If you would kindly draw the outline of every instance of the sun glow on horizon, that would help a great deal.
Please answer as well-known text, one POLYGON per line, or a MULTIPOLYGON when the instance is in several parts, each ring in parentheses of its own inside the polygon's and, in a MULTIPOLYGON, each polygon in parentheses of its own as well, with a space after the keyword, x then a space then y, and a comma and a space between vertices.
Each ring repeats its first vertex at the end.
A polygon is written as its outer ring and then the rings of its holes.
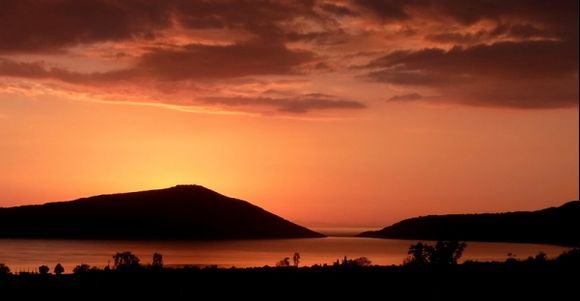
POLYGON ((98 194, 170 187, 180 183, 202 185, 225 195, 243 199, 296 222, 311 225, 384 225, 410 216, 439 213, 484 212, 539 209, 579 198, 578 23, 578 1, 561 0, 547 8, 542 1, 506 4, 501 1, 478 5, 450 1, 389 2, 387 6, 375 1, 270 1, 254 7, 242 1, 133 1, 91 1, 91 5, 81 5, 72 0, 52 1, 5 0, 0 15, 0 28, 11 28, 0 36, 0 207, 72 199, 98 194))

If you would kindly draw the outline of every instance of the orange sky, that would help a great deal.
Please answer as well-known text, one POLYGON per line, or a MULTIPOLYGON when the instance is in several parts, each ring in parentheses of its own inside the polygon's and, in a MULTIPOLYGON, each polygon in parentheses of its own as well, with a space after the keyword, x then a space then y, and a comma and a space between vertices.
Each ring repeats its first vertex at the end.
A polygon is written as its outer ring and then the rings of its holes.
POLYGON ((200 184, 230 196, 242 198, 289 219, 310 226, 334 225, 383 226, 409 216, 434 213, 495 211, 543 208, 578 198, 579 164, 578 113, 578 2, 560 1, 547 7, 543 1, 490 3, 467 7, 464 1, 328 1, 263 3, 249 6, 240 1, 204 2, 174 0, 153 5, 144 1, 83 1, 6 2, 0 12, 0 28, 15 28, 0 35, 0 207, 72 199, 89 195, 159 188, 188 183, 200 184))

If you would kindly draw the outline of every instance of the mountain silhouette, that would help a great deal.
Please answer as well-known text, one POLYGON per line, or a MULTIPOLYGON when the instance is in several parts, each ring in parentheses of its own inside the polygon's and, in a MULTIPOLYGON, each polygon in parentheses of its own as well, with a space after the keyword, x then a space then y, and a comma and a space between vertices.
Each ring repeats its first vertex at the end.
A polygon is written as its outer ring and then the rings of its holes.
POLYGON ((433 215, 407 219, 377 231, 360 232, 359 237, 389 238, 396 239, 483 241, 541 243, 568 245, 580 245, 580 236, 577 231, 580 227, 580 201, 571 201, 559 207, 553 207, 541 210, 499 213, 471 214, 433 215))
POLYGON ((72 201, 4 208, 0 208, 0 237, 9 238, 67 238, 90 239, 191 239, 195 240, 240 239, 303 238, 323 237, 323 235, 293 223, 247 202, 225 196, 204 187, 196 185, 179 185, 171 188, 145 191, 95 196, 72 201))

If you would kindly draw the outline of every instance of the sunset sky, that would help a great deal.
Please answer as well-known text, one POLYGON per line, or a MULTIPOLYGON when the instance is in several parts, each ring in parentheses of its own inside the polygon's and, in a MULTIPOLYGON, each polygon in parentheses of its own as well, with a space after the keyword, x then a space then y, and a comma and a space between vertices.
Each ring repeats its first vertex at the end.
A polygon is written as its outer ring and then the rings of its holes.
POLYGON ((425 214, 539 209, 579 198, 578 1, 434 0, 386 1, 292 1, 0 0, 0 207, 67 200, 91 195, 168 187, 177 184, 199 184, 229 196, 244 199, 291 220, 309 226, 383 226, 407 217, 425 214))

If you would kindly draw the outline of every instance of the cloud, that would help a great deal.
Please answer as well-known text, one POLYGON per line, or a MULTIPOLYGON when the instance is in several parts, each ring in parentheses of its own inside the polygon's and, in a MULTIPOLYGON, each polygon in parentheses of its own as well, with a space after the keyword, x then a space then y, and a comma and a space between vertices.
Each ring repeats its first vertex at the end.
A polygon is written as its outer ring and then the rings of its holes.
MULTIPOLYGON (((415 28, 424 28, 423 39, 434 44, 430 47, 419 47, 390 50, 386 54, 371 61, 362 68, 367 70, 362 78, 391 85, 412 87, 417 90, 426 89, 442 97, 422 99, 434 102, 444 101, 471 105, 522 108, 550 108, 578 106, 578 2, 565 0, 552 3, 541 1, 498 1, 492 0, 473 3, 468 1, 450 0, 433 1, 429 0, 408 1, 353 1, 360 7, 380 17, 385 23, 406 24, 415 28)), ((404 100, 399 96, 394 96, 391 100, 404 100)), ((420 36, 422 31, 416 30, 420 36)))
POLYGON ((399 102, 403 102, 419 100, 423 98, 423 96, 417 93, 410 93, 408 94, 396 95, 389 98, 389 101, 399 102))
POLYGON ((357 16, 360 14, 346 6, 342 5, 338 5, 334 3, 324 3, 320 5, 320 8, 324 11, 340 16, 351 16, 349 17, 357 16))
POLYGON ((553 39, 557 38, 550 33, 530 24, 516 24, 512 25, 504 24, 500 24, 496 26, 486 29, 482 29, 475 32, 465 32, 445 31, 432 34, 428 34, 424 37, 428 40, 441 43, 448 43, 456 45, 472 45, 486 42, 487 43, 492 43, 501 40, 508 41, 532 39, 545 40, 553 39))
POLYGON ((129 80, 131 71, 127 70, 123 70, 104 72, 91 72, 87 73, 72 71, 65 68, 51 66, 42 61, 24 62, 16 61, 0 57, 0 76, 5 76, 32 79, 52 79, 74 84, 89 85, 98 85, 104 83, 109 83, 117 81, 129 80))
POLYGON ((578 41, 578 0, 565 0, 553 2, 547 2, 543 0, 517 1, 493 0, 480 1, 446 0, 411 0, 407 1, 389 0, 352 0, 353 4, 369 14, 376 17, 385 24, 405 25, 415 28, 414 32, 421 36, 423 32, 428 40, 443 42, 457 42, 482 43, 493 37, 503 36, 503 38, 557 37, 578 41))
POLYGON ((572 83, 578 80, 578 45, 570 45, 568 41, 527 41, 525 42, 501 42, 489 45, 477 45, 470 47, 455 47, 449 50, 434 48, 406 51, 395 51, 377 59, 365 66, 369 71, 366 76, 374 81, 406 86, 427 87, 436 90, 448 99, 467 104, 498 106, 543 108, 578 105, 578 87, 572 83), (458 96, 464 97, 459 100, 458 96))
POLYGON ((469 47, 455 47, 449 50, 430 48, 413 51, 396 51, 388 54, 371 62, 367 67, 371 68, 376 67, 384 68, 401 67, 400 69, 408 71, 413 70, 422 70, 435 73, 447 73, 469 75, 480 75, 506 77, 540 77, 564 75, 576 72, 578 62, 577 47, 564 42, 552 41, 530 41, 528 42, 502 42, 489 45, 482 44, 469 47))
MULTIPOLYGON (((186 71, 174 70, 167 74, 163 74, 163 70, 155 69, 146 72, 139 67, 131 69, 107 72, 79 73, 56 67, 52 67, 42 62, 16 62, 0 58, 0 76, 9 76, 27 79, 56 80, 75 85, 67 88, 73 91, 83 91, 107 98, 112 95, 114 99, 126 99, 133 102, 135 98, 145 102, 158 102, 185 107, 191 106, 218 107, 249 112, 277 112, 297 114, 313 111, 356 110, 367 108, 364 103, 321 93, 310 93, 296 94, 292 91, 268 90, 244 96, 220 96, 224 92, 220 86, 210 88, 215 85, 210 79, 214 76, 221 78, 238 75, 247 75, 251 73, 257 73, 249 69, 239 69, 241 73, 232 73, 224 74, 220 71, 198 68, 190 71, 191 64, 184 63, 186 71), (160 80, 164 81, 168 84, 155 87, 140 87, 137 78, 141 78, 146 83, 154 83, 160 80), (193 90, 201 95, 209 93, 217 96, 195 96, 194 100, 186 100, 184 94, 189 90, 193 90), (192 84, 191 80, 201 80, 205 85, 192 84), (107 92, 100 91, 99 87, 107 87, 107 92), (151 96, 139 97, 138 93, 144 93, 151 96), (172 94, 169 98, 163 98, 162 94, 172 94), (132 94, 124 96, 123 91, 128 91, 132 94), (146 78, 152 74, 156 75, 152 78, 146 78), (149 89, 159 89, 157 93, 149 89), (78 89, 79 85, 85 88, 78 89)), ((244 80, 233 80, 233 85, 252 85, 265 86, 269 83, 248 79, 244 80)), ((224 70, 231 68, 236 71, 236 66, 224 65, 224 70)), ((281 85, 289 85, 282 81, 281 85)), ((257 68, 261 73, 263 68, 257 68)))
POLYGON ((373 13, 384 21, 405 20, 412 17, 406 12, 406 8, 407 4, 403 1, 393 0, 354 0, 353 3, 359 6, 365 10, 369 11, 373 13))
POLYGON ((5 29, 0 32, 0 52, 28 51, 32 52, 45 51, 56 51, 79 44, 109 41, 118 41, 137 38, 151 38, 157 29, 166 28, 170 25, 170 12, 162 2, 129 0, 125 1, 109 1, 91 0, 81 1, 63 0, 59 1, 55 0, 38 1, 30 0, 3 0, 0 6, 0 28, 5 29))
POLYGON ((81 79, 78 77, 85 77, 85 75, 76 74, 65 69, 49 66, 43 62, 18 62, 11 60, 0 58, 0 76, 18 77, 36 79, 57 79, 65 81, 77 81, 81 79))
POLYGON ((298 74, 300 65, 307 63, 314 59, 314 54, 308 51, 292 50, 281 44, 260 40, 252 40, 252 41, 229 45, 212 45, 192 44, 179 47, 154 49, 138 58, 136 63, 128 68, 106 72, 92 73, 73 72, 63 68, 50 66, 43 62, 20 62, 0 58, 0 75, 33 78, 52 78, 74 83, 95 83, 111 81, 139 79, 168 80, 174 81, 195 79, 203 81, 232 78, 255 75, 269 75, 298 74))
POLYGON ((431 12, 450 17, 464 25, 469 25, 481 21, 482 19, 497 20, 507 19, 510 20, 526 19, 551 26, 555 26, 559 27, 563 26, 567 27, 571 25, 569 22, 578 18, 578 1, 572 0, 565 0, 554 2, 548 2, 541 0, 531 0, 524 3, 517 1, 489 0, 485 1, 470 2, 459 0, 433 0, 431 1, 417 1, 418 5, 428 6, 431 12))
POLYGON ((314 54, 307 51, 291 50, 281 44, 265 40, 255 40, 232 45, 220 46, 194 44, 174 49, 155 50, 142 56, 135 68, 134 72, 166 80, 198 79, 202 80, 207 79, 228 78, 252 75, 283 74, 294 74, 299 71, 295 68, 314 59, 314 54))
POLYGON ((465 26, 476 23, 484 19, 499 20, 504 18, 515 19, 533 19, 544 23, 563 24, 568 21, 577 18, 578 2, 574 0, 563 0, 552 3, 541 0, 529 0, 524 3, 520 1, 490 0, 474 2, 459 0, 352 0, 352 3, 380 17, 385 21, 402 20, 431 17, 436 18, 448 18, 465 26))
POLYGON ((357 110, 367 108, 364 104, 356 101, 341 99, 334 96, 316 93, 311 93, 292 97, 280 98, 266 97, 262 96, 256 97, 209 97, 202 99, 202 103, 214 105, 222 105, 228 107, 250 106, 271 107, 281 112, 294 113, 305 113, 314 110, 357 110))
MULTIPOLYGON (((0 76, 38 81, 61 82, 78 90, 128 91, 146 94, 133 97, 171 104, 176 94, 204 100, 206 106, 212 98, 216 104, 246 110, 255 105, 286 112, 302 112, 335 108, 355 108, 383 93, 385 86, 397 86, 394 90, 417 91, 417 95, 437 95, 437 97, 422 97, 421 101, 438 102, 443 101, 467 105, 527 108, 548 108, 578 106, 578 0, 563 0, 550 3, 539 0, 519 1, 487 0, 474 3, 460 0, 340 0, 289 0, 271 1, 221 0, 217 1, 185 0, 150 1, 146 0, 2 0, 0 6, 0 28, 9 28, 0 32, 0 76), (328 91, 327 87, 318 87, 334 81, 342 83, 334 98, 306 97, 305 91, 328 91), (264 90, 281 88, 271 84, 277 80, 302 81, 289 87, 293 95, 265 95, 264 90), (373 90, 360 92, 355 101, 348 100, 349 91, 361 91, 360 84, 373 90), (379 84, 361 83, 361 79, 379 84)), ((415 97, 411 94, 390 96, 392 101, 409 101, 415 97)))
MULTIPOLYGON (((316 1, 253 1, 233 0, 211 1, 168 0, 162 1, 134 0, 48 0, 44 1, 26 0, 3 0, 0 7, 0 28, 9 29, 0 31, 0 52, 45 52, 64 51, 70 47, 110 41, 114 42, 139 40, 147 42, 162 38, 176 25, 184 29, 200 30, 217 29, 241 30, 257 37, 277 39, 289 33, 300 34, 301 26, 287 26, 296 19, 306 19, 322 24, 328 21, 323 15, 316 12, 315 7, 316 1)), ((336 7, 335 11, 340 11, 341 7, 336 7)))

